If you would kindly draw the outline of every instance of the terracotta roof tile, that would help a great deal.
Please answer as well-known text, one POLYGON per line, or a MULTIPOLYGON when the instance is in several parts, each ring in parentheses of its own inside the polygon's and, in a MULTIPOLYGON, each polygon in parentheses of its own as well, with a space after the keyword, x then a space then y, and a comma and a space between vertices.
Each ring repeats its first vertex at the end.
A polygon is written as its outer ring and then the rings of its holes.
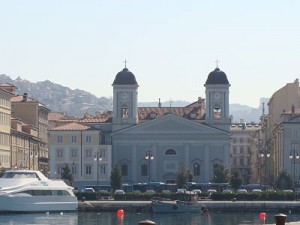
POLYGON ((50 129, 48 130, 53 131, 63 131, 74 130, 72 131, 81 130, 87 130, 91 129, 91 127, 80 124, 73 122, 75 123, 70 123, 63 125, 50 129))
POLYGON ((64 113, 56 112, 49 112, 48 115, 48 121, 55 121, 65 118, 66 115, 64 113))

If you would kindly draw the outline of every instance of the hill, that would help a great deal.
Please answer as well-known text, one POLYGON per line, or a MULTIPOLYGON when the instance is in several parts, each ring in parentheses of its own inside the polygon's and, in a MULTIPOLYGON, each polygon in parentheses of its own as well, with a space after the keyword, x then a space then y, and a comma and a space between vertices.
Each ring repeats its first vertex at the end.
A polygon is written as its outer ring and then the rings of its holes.
MULTIPOLYGON (((97 111, 102 112, 112 110, 112 98, 101 97, 99 98, 92 94, 86 91, 78 89, 73 90, 67 87, 52 82, 48 80, 34 83, 27 80, 22 79, 19 77, 14 80, 4 74, 0 74, 0 82, 14 84, 17 88, 17 94, 28 93, 29 97, 35 99, 44 104, 53 111, 59 112, 63 112, 70 116, 81 117, 86 113, 94 115, 97 111)), ((242 119, 246 122, 259 122, 259 119, 262 113, 262 107, 257 108, 253 108, 246 105, 234 104, 230 104, 230 113, 233 117, 233 122, 240 122, 242 119)), ((182 101, 174 101, 170 102, 162 102, 162 106, 174 106, 181 107, 190 104, 190 102, 182 101)), ((159 102, 140 102, 138 106, 157 106, 159 102)), ((262 102, 267 102, 267 98, 262 98, 261 101, 260 106, 262 106, 262 102)))

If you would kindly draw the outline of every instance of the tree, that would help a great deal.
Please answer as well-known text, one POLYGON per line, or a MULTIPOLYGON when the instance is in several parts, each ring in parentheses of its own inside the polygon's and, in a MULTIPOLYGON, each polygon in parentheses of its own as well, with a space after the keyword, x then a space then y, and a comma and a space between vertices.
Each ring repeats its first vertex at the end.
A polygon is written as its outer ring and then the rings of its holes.
POLYGON ((233 170, 231 174, 230 180, 230 184, 232 188, 236 190, 240 188, 239 187, 241 186, 243 180, 241 174, 239 170, 233 170))
POLYGON ((0 170, 0 177, 2 177, 4 173, 5 173, 7 169, 3 167, 1 167, 0 170))
POLYGON ((182 164, 179 169, 178 173, 177 174, 176 180, 178 188, 185 188, 187 187, 187 183, 189 180, 190 176, 190 172, 186 170, 185 166, 186 165, 182 164))
POLYGON ((215 165, 214 168, 214 175, 212 181, 212 182, 217 183, 225 183, 229 182, 229 170, 223 165, 215 165))
POLYGON ((62 168, 61 179, 65 180, 69 185, 72 185, 73 181, 73 176, 71 172, 70 168, 68 164, 64 164, 66 165, 62 168))
POLYGON ((118 189, 121 189, 122 185, 122 179, 121 172, 118 166, 115 166, 112 172, 111 173, 110 178, 110 182, 113 192, 118 189))
POLYGON ((293 180, 289 173, 286 173, 288 172, 284 170, 280 172, 278 177, 276 181, 275 180, 275 185, 277 189, 281 190, 288 189, 292 189, 293 187, 293 180))

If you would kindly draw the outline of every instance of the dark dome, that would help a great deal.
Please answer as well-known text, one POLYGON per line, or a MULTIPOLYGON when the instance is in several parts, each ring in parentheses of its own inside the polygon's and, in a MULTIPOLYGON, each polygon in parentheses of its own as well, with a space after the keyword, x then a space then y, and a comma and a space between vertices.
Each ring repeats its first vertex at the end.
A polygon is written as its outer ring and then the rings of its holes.
POLYGON ((113 83, 113 85, 136 85, 137 83, 136 79, 133 73, 131 72, 125 67, 124 69, 117 74, 113 83))
POLYGON ((209 74, 205 84, 229 84, 229 82, 227 78, 226 74, 217 67, 216 69, 209 74))

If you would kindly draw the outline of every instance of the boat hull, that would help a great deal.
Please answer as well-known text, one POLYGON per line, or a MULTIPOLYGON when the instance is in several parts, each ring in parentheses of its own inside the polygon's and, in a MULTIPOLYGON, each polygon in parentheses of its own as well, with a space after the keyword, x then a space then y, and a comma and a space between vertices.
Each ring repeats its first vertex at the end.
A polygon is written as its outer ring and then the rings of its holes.
POLYGON ((76 197, 70 196, 51 197, 43 196, 37 196, 39 197, 31 196, 0 196, 0 212, 49 212, 58 211, 62 212, 71 211, 76 211, 78 207, 78 202, 76 197))
POLYGON ((155 213, 202 213, 202 208, 200 204, 189 203, 183 202, 185 203, 173 202, 152 202, 152 212, 155 213))

